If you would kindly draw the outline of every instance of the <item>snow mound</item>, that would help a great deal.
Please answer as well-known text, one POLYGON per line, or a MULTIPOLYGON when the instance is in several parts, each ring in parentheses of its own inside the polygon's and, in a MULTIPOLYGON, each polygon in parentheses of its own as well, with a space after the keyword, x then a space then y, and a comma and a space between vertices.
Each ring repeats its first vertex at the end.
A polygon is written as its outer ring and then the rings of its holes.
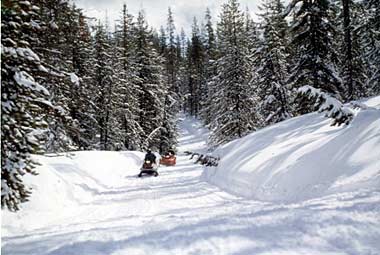
POLYGON ((100 196, 105 192, 114 191, 126 185, 126 177, 137 175, 141 166, 144 155, 142 152, 122 152, 100 151, 83 151, 66 153, 61 156, 48 155, 44 156, 34 156, 41 165, 37 168, 38 176, 26 175, 24 178, 25 183, 32 188, 32 194, 29 202, 22 204, 22 208, 18 213, 13 213, 6 210, 2 211, 2 218, 21 220, 2 221, 2 232, 20 232, 21 229, 28 231, 46 225, 48 220, 52 223, 57 222, 61 219, 73 214, 73 210, 78 210, 78 205, 89 204, 98 196, 100 196), (41 217, 37 219, 33 216, 37 211, 41 217), (20 219, 34 219, 27 221, 20 219))
POLYGON ((291 119, 266 128, 218 148, 213 154, 220 155, 221 159, 218 168, 206 168, 202 176, 207 181, 237 195, 264 201, 279 202, 285 203, 301 201, 336 193, 361 189, 380 189, 380 96, 361 102, 369 108, 355 110, 355 117, 349 126, 331 127, 331 119, 326 119, 323 114, 313 113, 291 119))

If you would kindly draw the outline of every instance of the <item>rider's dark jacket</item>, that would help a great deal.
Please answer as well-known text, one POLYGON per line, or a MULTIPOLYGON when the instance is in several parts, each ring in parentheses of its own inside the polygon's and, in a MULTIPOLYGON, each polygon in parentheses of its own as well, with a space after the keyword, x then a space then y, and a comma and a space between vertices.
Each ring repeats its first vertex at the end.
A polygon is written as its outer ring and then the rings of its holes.
POLYGON ((149 160, 153 162, 154 163, 156 163, 156 157, 152 152, 148 152, 145 156, 145 160, 149 160))

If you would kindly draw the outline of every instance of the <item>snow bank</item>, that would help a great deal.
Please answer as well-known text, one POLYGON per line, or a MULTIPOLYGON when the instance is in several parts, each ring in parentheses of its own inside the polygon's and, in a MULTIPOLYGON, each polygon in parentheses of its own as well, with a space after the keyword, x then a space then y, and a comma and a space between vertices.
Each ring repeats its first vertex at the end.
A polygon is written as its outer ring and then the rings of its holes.
POLYGON ((263 201, 284 202, 294 202, 336 193, 361 189, 380 189, 380 97, 375 97, 364 102, 369 108, 355 111, 355 117, 349 126, 334 127, 330 126, 332 120, 324 118, 322 114, 313 113, 288 120, 269 127, 227 144, 213 152, 222 158, 217 168, 206 168, 203 174, 204 179, 234 194, 263 201))
POLYGON ((73 214, 73 210, 78 210, 78 205, 89 204, 93 201, 96 196, 101 195, 104 191, 116 190, 126 184, 126 176, 137 175, 141 166, 144 155, 142 152, 119 152, 97 151, 84 151, 80 152, 67 153, 62 156, 36 156, 37 160, 42 164, 37 169, 39 175, 36 176, 26 175, 24 180, 27 185, 32 188, 32 195, 29 202, 22 204, 22 208, 18 213, 13 213, 6 210, 2 210, 2 230, 3 234, 20 233, 20 230, 29 231, 56 222, 73 214), (38 218, 34 217, 38 211, 38 218))

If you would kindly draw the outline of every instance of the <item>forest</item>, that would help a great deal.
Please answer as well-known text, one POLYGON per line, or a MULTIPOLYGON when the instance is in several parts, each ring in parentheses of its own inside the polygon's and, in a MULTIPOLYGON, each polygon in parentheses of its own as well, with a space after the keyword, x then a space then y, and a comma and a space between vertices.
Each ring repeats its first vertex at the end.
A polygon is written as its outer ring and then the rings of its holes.
POLYGON ((37 154, 84 150, 144 151, 148 148, 161 152, 177 145, 177 116, 180 111, 199 118, 210 131, 209 144, 213 148, 292 117, 316 111, 324 112, 333 125, 348 125, 354 116, 347 104, 361 106, 358 100, 380 94, 380 0, 292 0, 286 6, 282 0, 265 0, 260 6, 259 21, 254 21, 249 12, 241 7, 238 0, 226 0, 218 17, 212 17, 208 9, 204 10, 204 20, 194 18, 190 35, 174 25, 175 13, 168 7, 166 25, 157 30, 147 23, 145 10, 133 14, 128 12, 128 4, 120 6, 120 15, 112 28, 109 22, 103 23, 85 15, 83 11, 68 0, 3 0, 1 10, 1 146, 1 207, 17 212, 21 203, 27 201, 31 193, 23 184, 24 174, 38 174, 34 170, 38 163, 31 156, 37 154))

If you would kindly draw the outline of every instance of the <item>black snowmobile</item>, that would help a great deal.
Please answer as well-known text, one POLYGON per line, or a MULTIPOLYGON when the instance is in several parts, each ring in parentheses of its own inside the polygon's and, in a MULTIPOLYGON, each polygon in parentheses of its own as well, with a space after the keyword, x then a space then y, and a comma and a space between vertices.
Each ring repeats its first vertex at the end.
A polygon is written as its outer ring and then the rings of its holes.
POLYGON ((152 176, 153 176, 157 177, 158 175, 157 169, 158 167, 154 162, 148 159, 145 159, 143 165, 140 170, 138 177, 143 177, 143 175, 152 176))

